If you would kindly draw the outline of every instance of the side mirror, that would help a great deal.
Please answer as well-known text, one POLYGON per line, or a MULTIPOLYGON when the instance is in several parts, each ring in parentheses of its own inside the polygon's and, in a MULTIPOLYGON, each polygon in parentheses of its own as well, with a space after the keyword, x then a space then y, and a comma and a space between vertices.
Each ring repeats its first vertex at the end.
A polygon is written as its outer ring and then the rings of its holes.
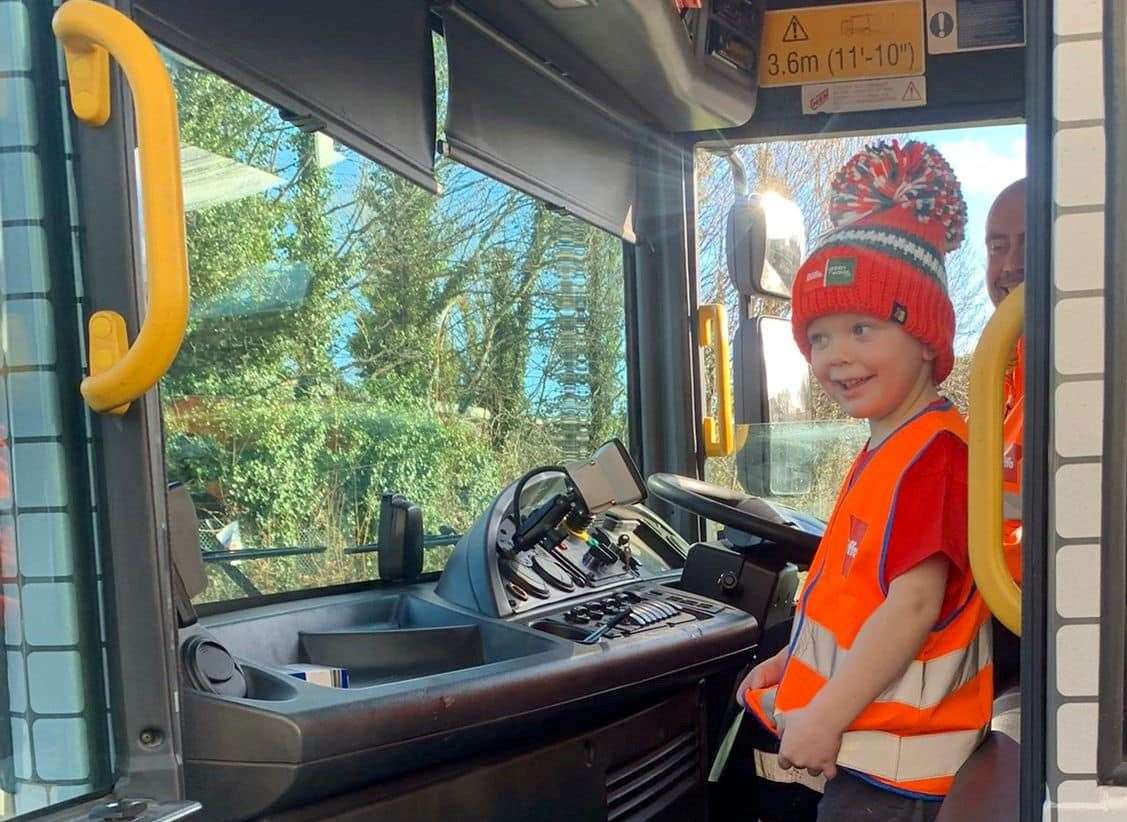
POLYGON ((729 276, 738 293, 745 297, 756 295, 789 300, 795 275, 806 253, 806 234, 802 213, 794 202, 774 192, 737 197, 728 215, 725 242, 729 276))

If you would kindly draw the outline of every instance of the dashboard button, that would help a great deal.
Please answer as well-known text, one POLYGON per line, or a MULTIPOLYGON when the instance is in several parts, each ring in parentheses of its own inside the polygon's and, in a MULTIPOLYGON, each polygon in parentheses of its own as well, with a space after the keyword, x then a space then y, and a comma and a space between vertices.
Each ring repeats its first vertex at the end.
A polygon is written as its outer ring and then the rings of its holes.
POLYGON ((554 587, 565 592, 572 592, 575 587, 570 576, 548 554, 534 556, 532 562, 533 568, 544 580, 554 587))
POLYGON ((541 599, 547 599, 550 595, 549 589, 538 576, 526 567, 510 560, 503 560, 500 564, 500 569, 502 576, 531 595, 541 599))

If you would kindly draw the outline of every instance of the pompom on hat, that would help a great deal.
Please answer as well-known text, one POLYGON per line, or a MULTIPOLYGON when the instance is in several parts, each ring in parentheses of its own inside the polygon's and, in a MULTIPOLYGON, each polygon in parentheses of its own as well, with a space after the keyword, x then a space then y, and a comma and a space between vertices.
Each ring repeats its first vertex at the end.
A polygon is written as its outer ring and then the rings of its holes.
POLYGON ((937 354, 932 375, 939 385, 953 368, 954 309, 948 296, 944 256, 962 242, 967 210, 959 184, 949 164, 933 146, 917 141, 906 142, 902 147, 896 140, 869 145, 840 168, 833 180, 829 215, 834 227, 819 239, 797 273, 792 290, 792 329, 797 344, 809 361, 811 349, 806 327, 816 318, 831 314, 856 313, 893 321, 937 354))

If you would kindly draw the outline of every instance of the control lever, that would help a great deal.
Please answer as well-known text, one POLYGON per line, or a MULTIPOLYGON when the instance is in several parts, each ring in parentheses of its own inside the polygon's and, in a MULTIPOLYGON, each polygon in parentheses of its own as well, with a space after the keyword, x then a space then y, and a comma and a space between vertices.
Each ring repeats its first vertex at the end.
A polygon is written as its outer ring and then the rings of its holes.
POLYGON ((607 633, 633 613, 633 608, 629 606, 616 614, 600 627, 590 634, 581 640, 579 640, 579 644, 595 644, 607 633))
POLYGON ((570 574, 573 580, 578 587, 586 587, 592 583, 592 578, 582 569, 578 567, 560 550, 558 546, 553 546, 547 549, 550 556, 566 571, 570 574))
POLYGON ((617 562, 619 558, 616 552, 608 545, 596 539, 594 544, 591 545, 588 553, 596 564, 600 565, 611 564, 617 562))
POLYGON ((618 552, 622 562, 630 571, 639 565, 632 555, 631 542, 630 534, 624 533, 618 536, 617 543, 618 552))

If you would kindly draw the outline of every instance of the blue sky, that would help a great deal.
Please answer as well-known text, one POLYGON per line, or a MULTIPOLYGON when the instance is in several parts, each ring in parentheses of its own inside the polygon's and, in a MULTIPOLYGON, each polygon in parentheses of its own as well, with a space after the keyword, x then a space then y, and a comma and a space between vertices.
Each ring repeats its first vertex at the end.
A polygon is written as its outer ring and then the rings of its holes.
MULTIPOLYGON (((1024 124, 1015 125, 938 130, 912 133, 911 137, 934 144, 950 163, 960 182, 968 207, 968 222, 965 241, 973 250, 978 267, 984 272, 985 260, 985 221, 991 204, 998 193, 1010 183, 1025 176, 1026 141, 1024 124)), ((981 296, 982 300, 988 300, 983 277, 981 296)))
POLYGON ((933 143, 949 161, 959 178, 969 209, 968 241, 984 247, 984 226, 986 214, 993 199, 1002 188, 1025 175, 1025 159, 1026 145, 1024 124, 1014 125, 940 130, 916 133, 911 136, 933 143))

